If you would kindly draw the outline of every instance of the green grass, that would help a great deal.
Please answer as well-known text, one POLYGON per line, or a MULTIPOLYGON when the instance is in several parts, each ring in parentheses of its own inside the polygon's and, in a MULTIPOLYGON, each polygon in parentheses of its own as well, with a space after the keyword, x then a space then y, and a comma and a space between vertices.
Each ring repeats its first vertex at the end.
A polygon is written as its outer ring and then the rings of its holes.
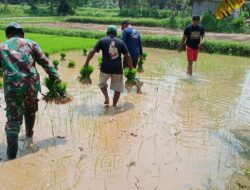
MULTIPOLYGON (((36 34, 28 33, 27 32, 26 37, 35 41, 40 45, 44 52, 47 52, 51 54, 60 52, 61 51, 80 50, 84 49, 82 48, 86 48, 88 49, 92 48, 96 41, 95 39, 86 39, 77 37, 73 37, 61 36, 52 35, 36 34)), ((6 40, 4 36, 5 36, 3 31, 0 31, 0 41, 2 41, 6 40)))
POLYGON ((66 17, 19 17, 19 18, 17 17, 13 18, 9 17, 10 18, 0 18, 0 24, 4 27, 11 22, 18 22, 19 24, 32 23, 36 23, 40 22, 38 23, 49 22, 55 22, 64 21, 65 18, 68 18, 66 17))
MULTIPOLYGON (((170 26, 170 22, 169 24, 170 19, 163 19, 145 18, 134 18, 116 17, 101 17, 83 16, 73 16, 71 17, 67 17, 63 20, 66 22, 81 23, 90 23, 103 24, 107 24, 120 25, 122 21, 126 20, 124 19, 129 19, 133 25, 141 26, 158 27, 166 27, 170 26)), ((183 25, 186 25, 187 21, 185 21, 183 25)), ((190 18, 189 21, 190 23, 190 18)))

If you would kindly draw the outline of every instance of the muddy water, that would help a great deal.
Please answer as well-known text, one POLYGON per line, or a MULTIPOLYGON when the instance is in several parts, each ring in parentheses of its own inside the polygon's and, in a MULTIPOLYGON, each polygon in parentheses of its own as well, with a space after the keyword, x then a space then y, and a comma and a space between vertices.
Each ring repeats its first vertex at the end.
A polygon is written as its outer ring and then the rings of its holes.
MULTIPOLYGON (((83 86, 77 82, 78 71, 85 59, 79 52, 69 52, 67 60, 74 60, 78 63, 75 69, 67 69, 67 61, 61 63, 59 71, 62 77, 69 85, 69 91, 75 99, 72 103, 61 106, 50 104, 40 101, 40 109, 37 116, 35 140, 42 150, 35 154, 27 154, 22 144, 24 132, 23 127, 20 136, 19 158, 15 161, 7 162, 3 160, 0 164, 0 189, 7 190, 17 189, 22 190, 33 189, 108 190, 130 190, 134 189, 157 190, 176 190, 249 189, 250 152, 249 148, 250 136, 249 128, 250 118, 250 59, 202 54, 199 61, 194 67, 195 77, 191 80, 185 80, 185 74, 186 66, 184 53, 179 55, 175 52, 155 49, 147 49, 149 56, 145 66, 146 72, 140 76, 145 83, 143 87, 144 95, 137 95, 134 89, 130 92, 123 95, 118 108, 104 108, 102 104, 103 99, 98 88, 98 73, 97 58, 93 62, 96 69, 93 75, 93 85, 83 86)), ((5 144, 4 124, 5 120, 3 108, 4 104, 1 93, 1 101, 0 120, 2 128, 0 138, 1 157, 5 160, 5 144)), ((60 57, 56 54, 52 59, 60 57)), ((43 87, 43 92, 47 91, 43 87)))

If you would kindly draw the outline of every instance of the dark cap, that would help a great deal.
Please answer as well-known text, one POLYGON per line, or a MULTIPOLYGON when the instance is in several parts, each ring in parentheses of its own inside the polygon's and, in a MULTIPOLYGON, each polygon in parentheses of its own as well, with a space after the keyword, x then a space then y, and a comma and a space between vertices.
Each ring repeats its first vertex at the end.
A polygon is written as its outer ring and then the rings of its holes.
POLYGON ((130 24, 129 20, 126 20, 121 23, 123 25, 129 25, 130 24))
POLYGON ((200 21, 200 16, 196 16, 198 15, 192 17, 193 22, 194 21, 200 21))
POLYGON ((115 34, 113 35, 117 34, 117 27, 113 25, 109 25, 111 26, 108 26, 107 31, 107 33, 111 34, 115 34))

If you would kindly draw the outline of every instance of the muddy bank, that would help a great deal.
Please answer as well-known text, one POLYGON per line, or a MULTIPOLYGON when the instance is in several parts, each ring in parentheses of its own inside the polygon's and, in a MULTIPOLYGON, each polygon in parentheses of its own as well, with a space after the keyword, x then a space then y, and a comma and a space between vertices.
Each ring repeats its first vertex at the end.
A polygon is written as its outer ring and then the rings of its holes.
MULTIPOLYGON (((245 189, 250 189, 249 176, 241 174, 242 168, 249 169, 249 156, 242 156, 244 146, 250 137, 248 125, 250 116, 247 91, 250 66, 249 59, 232 57, 202 54, 199 61, 194 67, 195 77, 191 80, 185 80, 186 61, 184 52, 180 55, 173 51, 153 49, 145 49, 148 53, 148 59, 145 64, 145 73, 139 77, 145 82, 143 89, 144 95, 137 95, 134 90, 123 95, 118 108, 104 108, 102 104, 103 99, 98 88, 98 69, 97 56, 93 63, 96 69, 92 77, 94 84, 87 86, 82 86, 77 80, 78 73, 86 58, 82 56, 80 52, 67 52, 67 61, 62 62, 58 69, 63 79, 69 83, 69 92, 75 97, 72 103, 61 106, 50 104, 40 101, 35 133, 35 140, 42 149, 36 154, 26 154, 20 141, 19 159, 9 162, 2 161, 0 165, 0 188, 5 190, 24 189, 61 189, 80 190, 85 189, 112 190, 121 189, 128 190, 137 189, 154 190, 229 189, 237 186, 239 181, 245 189), (73 69, 66 68, 69 60, 77 61, 77 67, 73 69)), ((2 93, 1 97, 0 122, 2 129, 0 133, 0 152, 3 159, 5 154, 4 115, 2 93)), ((53 59, 59 59, 59 55, 54 55, 53 59)), ((20 135, 24 134, 23 127, 20 135)), ((43 88, 43 92, 47 89, 43 88)))
MULTIPOLYGON (((53 27, 69 29, 73 29, 92 30, 96 30, 105 31, 107 27, 107 25, 95 24, 72 23, 61 22, 53 23, 46 23, 42 22, 44 23, 35 23, 25 24, 23 25, 34 26, 38 26, 53 27)), ((246 42, 250 42, 250 35, 246 34, 235 34, 217 33, 213 33, 207 32, 206 35, 207 38, 210 39, 226 40, 233 41, 246 42)), ((182 32, 184 31, 165 28, 157 27, 146 27, 136 26, 136 27, 142 34, 146 34, 165 35, 171 35, 180 36, 184 33, 182 32)))

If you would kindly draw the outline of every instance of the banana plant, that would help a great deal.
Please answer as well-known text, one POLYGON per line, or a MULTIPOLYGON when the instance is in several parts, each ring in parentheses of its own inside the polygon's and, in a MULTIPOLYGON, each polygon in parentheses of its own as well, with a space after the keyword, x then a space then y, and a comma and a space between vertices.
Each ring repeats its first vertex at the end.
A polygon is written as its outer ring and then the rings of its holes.
POLYGON ((232 14, 235 9, 241 8, 241 7, 245 2, 245 0, 223 0, 219 5, 217 9, 215 10, 214 15, 216 18, 220 20, 223 19, 232 14))

